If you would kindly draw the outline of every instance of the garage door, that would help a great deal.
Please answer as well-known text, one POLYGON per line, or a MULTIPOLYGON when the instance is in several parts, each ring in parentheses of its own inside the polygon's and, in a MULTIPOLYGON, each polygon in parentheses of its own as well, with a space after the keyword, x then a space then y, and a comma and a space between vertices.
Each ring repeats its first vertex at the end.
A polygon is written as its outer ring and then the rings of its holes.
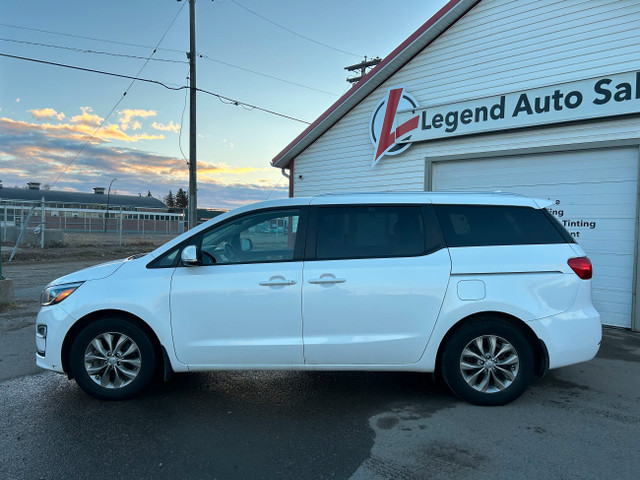
POLYGON ((549 209, 576 239, 594 263, 593 302, 600 313, 604 324, 631 328, 632 296, 634 266, 636 203, 639 153, 637 148, 616 148, 610 149, 529 155, 472 160, 433 163, 433 190, 484 191, 504 191, 553 200, 555 204, 549 209))

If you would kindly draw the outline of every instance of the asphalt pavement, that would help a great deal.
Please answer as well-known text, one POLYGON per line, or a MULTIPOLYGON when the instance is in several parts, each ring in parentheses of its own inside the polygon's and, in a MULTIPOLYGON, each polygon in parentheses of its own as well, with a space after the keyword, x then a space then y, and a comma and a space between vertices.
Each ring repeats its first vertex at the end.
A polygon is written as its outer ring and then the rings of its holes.
POLYGON ((640 463, 640 334, 606 328, 602 349, 594 361, 552 371, 542 379, 537 379, 520 399, 504 407, 476 407, 460 401, 430 375, 411 373, 334 372, 222 372, 175 375, 168 383, 156 385, 138 399, 122 402, 102 402, 89 397, 64 376, 39 370, 34 366, 33 322, 38 300, 30 297, 49 280, 78 265, 43 265, 28 272, 3 268, 3 272, 13 276, 20 305, 0 317, 0 479, 142 478, 297 479, 518 479, 522 478, 569 479, 637 479, 640 463))

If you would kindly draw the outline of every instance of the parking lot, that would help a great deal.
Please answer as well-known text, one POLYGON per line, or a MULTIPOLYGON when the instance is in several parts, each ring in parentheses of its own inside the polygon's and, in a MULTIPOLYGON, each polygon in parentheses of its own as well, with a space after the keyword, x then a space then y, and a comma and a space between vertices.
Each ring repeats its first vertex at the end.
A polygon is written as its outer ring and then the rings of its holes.
POLYGON ((367 479, 464 478, 594 478, 636 479, 640 463, 640 334, 607 328, 600 354, 591 362, 557 370, 536 381, 520 399, 504 407, 477 407, 461 402, 429 375, 412 373, 226 372, 176 375, 169 383, 156 385, 137 400, 112 403, 93 400, 62 375, 40 371, 34 364, 33 327, 40 289, 51 279, 98 261, 89 259, 70 263, 25 262, 3 266, 3 273, 14 281, 17 304, 0 312, 0 478, 18 479, 107 478, 345 478, 367 479))

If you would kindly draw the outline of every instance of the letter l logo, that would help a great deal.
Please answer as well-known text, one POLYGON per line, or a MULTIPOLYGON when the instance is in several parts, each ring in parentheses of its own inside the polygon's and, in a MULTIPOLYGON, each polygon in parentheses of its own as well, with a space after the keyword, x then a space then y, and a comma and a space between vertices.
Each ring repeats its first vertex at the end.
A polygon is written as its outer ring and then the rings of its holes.
POLYGON ((385 114, 383 124, 374 158, 373 165, 375 165, 379 160, 388 150, 394 146, 397 137, 401 137, 412 130, 417 128, 419 124, 419 116, 415 116, 398 127, 394 131, 393 127, 399 103, 403 93, 403 88, 391 89, 387 97, 385 114))

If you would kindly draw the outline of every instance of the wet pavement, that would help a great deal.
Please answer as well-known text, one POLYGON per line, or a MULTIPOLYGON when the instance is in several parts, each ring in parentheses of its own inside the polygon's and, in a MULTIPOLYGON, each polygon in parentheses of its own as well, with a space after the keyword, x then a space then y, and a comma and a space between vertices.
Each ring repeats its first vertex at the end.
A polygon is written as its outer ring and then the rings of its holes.
POLYGON ((175 375, 168 383, 156 385, 138 399, 124 402, 102 402, 88 397, 67 377, 33 367, 33 301, 25 290, 41 288, 44 277, 65 268, 55 267, 30 272, 30 279, 18 281, 17 295, 26 295, 18 309, 0 316, 0 478, 14 479, 133 478, 159 478, 432 479, 605 478, 636 479, 640 463, 640 334, 606 328, 602 349, 594 361, 552 371, 545 378, 536 380, 520 399, 504 407, 476 407, 459 401, 429 375, 412 373, 328 372, 223 372, 175 375))

